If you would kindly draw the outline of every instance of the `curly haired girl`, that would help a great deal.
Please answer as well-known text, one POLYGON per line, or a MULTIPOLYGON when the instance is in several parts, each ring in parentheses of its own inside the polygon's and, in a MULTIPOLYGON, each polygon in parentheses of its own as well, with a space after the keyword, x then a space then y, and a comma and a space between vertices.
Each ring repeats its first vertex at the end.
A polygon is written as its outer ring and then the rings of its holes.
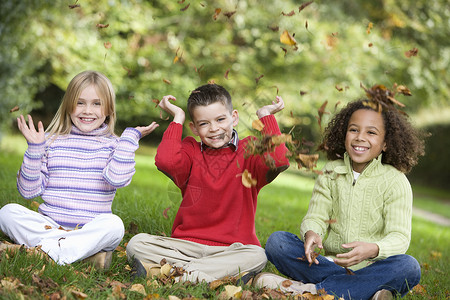
POLYGON ((330 162, 325 166, 323 172, 317 179, 307 213, 302 222, 300 238, 291 233, 279 231, 272 234, 266 244, 266 255, 281 273, 295 280, 288 288, 281 284, 285 278, 269 273, 259 275, 255 283, 260 286, 273 287, 280 286, 284 290, 299 294, 306 292, 317 293, 320 289, 329 294, 346 299, 390 299, 394 293, 403 296, 419 282, 421 274, 419 265, 415 258, 405 254, 409 246, 411 235, 412 205, 412 193, 409 181, 405 175, 418 162, 418 156, 424 154, 424 145, 421 133, 412 127, 405 115, 391 105, 389 93, 382 89, 377 97, 351 102, 334 117, 325 130, 323 142, 319 148, 325 151, 330 162), (320 255, 314 250, 319 247, 320 255))

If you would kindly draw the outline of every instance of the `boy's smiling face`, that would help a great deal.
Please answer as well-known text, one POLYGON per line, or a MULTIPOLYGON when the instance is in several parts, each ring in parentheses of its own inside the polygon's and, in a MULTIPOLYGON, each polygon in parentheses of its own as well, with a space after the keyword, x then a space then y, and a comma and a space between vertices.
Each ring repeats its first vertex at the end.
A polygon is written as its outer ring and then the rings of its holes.
POLYGON ((231 139, 234 125, 235 127, 239 121, 238 111, 234 110, 230 112, 224 104, 220 102, 215 102, 205 106, 198 106, 193 109, 192 113, 193 121, 189 124, 192 131, 195 135, 199 136, 203 143, 212 148, 220 148, 227 144, 231 139))

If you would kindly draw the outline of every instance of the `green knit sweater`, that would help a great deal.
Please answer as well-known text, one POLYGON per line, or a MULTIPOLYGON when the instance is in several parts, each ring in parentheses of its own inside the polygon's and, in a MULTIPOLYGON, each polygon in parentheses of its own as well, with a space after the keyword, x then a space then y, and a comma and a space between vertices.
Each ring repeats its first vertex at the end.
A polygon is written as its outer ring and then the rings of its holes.
MULTIPOLYGON (((411 235, 412 203, 412 191, 408 180, 405 175, 390 165, 381 163, 381 155, 370 163, 359 176, 357 180, 354 179, 349 157, 346 152, 344 159, 332 161, 326 164, 322 173, 316 181, 308 211, 301 224, 301 238, 307 231, 311 230, 322 236, 325 255, 330 256, 350 251, 341 247, 342 244, 358 241, 377 243, 379 249, 379 255, 374 260, 386 258, 393 255, 405 253, 409 246, 411 235)), ((369 259, 351 267, 352 270, 358 270, 370 264, 369 259)))

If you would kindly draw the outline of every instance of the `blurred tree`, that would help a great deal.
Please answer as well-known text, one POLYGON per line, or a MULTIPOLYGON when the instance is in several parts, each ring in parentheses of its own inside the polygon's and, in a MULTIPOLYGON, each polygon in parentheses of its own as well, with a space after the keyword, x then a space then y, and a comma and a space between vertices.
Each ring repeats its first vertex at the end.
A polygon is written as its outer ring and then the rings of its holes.
MULTIPOLYGON (((360 0, 331 2, 315 1, 300 11, 297 1, 242 0, 180 1, 107 0, 92 1, 3 0, 0 4, 0 98, 0 123, 3 129, 8 128, 16 115, 29 113, 33 108, 44 107, 46 112, 56 111, 61 95, 50 91, 64 90, 72 77, 84 69, 96 69, 106 74, 112 81, 117 93, 118 128, 147 124, 154 120, 164 123, 152 99, 159 99, 166 94, 176 95, 178 104, 184 107, 190 91, 202 84, 213 81, 226 87, 232 94, 236 108, 240 110, 242 123, 238 130, 243 131, 249 128, 257 107, 271 101, 278 94, 284 98, 287 106, 279 122, 287 130, 295 125, 295 132, 316 140, 320 132, 315 116, 318 109, 325 100, 329 101, 326 111, 332 114, 338 101, 342 103, 364 95, 359 86, 361 82, 368 86, 379 82, 391 88, 394 83, 407 85, 413 93, 412 97, 398 99, 406 104, 408 113, 413 113, 425 107, 444 106, 449 104, 447 69, 450 57, 449 36, 449 10, 446 1, 402 1, 382 0, 369 2, 360 0), (280 42, 280 36, 286 29, 296 41, 296 45, 290 46, 280 42), (406 57, 404 53, 414 48, 418 49, 417 56, 406 57), (16 104, 21 109, 17 112, 9 112, 16 104)), ((157 133, 161 134, 166 126, 160 126, 157 133)))

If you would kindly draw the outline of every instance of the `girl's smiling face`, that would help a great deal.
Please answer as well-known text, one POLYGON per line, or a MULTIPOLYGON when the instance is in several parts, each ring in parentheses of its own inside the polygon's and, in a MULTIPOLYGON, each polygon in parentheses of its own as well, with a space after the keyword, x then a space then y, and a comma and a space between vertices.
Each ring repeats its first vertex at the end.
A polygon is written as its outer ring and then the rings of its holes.
POLYGON ((345 141, 345 145, 346 151, 350 157, 352 162, 352 167, 354 171, 361 173, 367 164, 379 155, 382 151, 386 150, 385 133, 385 128, 383 118, 381 114, 369 109, 359 109, 353 113, 349 121, 345 141))
POLYGON ((98 96, 94 85, 90 85, 82 91, 78 100, 76 100, 76 105, 74 111, 70 115, 72 122, 77 128, 83 132, 89 132, 98 128, 103 124, 106 118, 100 97, 98 96))

